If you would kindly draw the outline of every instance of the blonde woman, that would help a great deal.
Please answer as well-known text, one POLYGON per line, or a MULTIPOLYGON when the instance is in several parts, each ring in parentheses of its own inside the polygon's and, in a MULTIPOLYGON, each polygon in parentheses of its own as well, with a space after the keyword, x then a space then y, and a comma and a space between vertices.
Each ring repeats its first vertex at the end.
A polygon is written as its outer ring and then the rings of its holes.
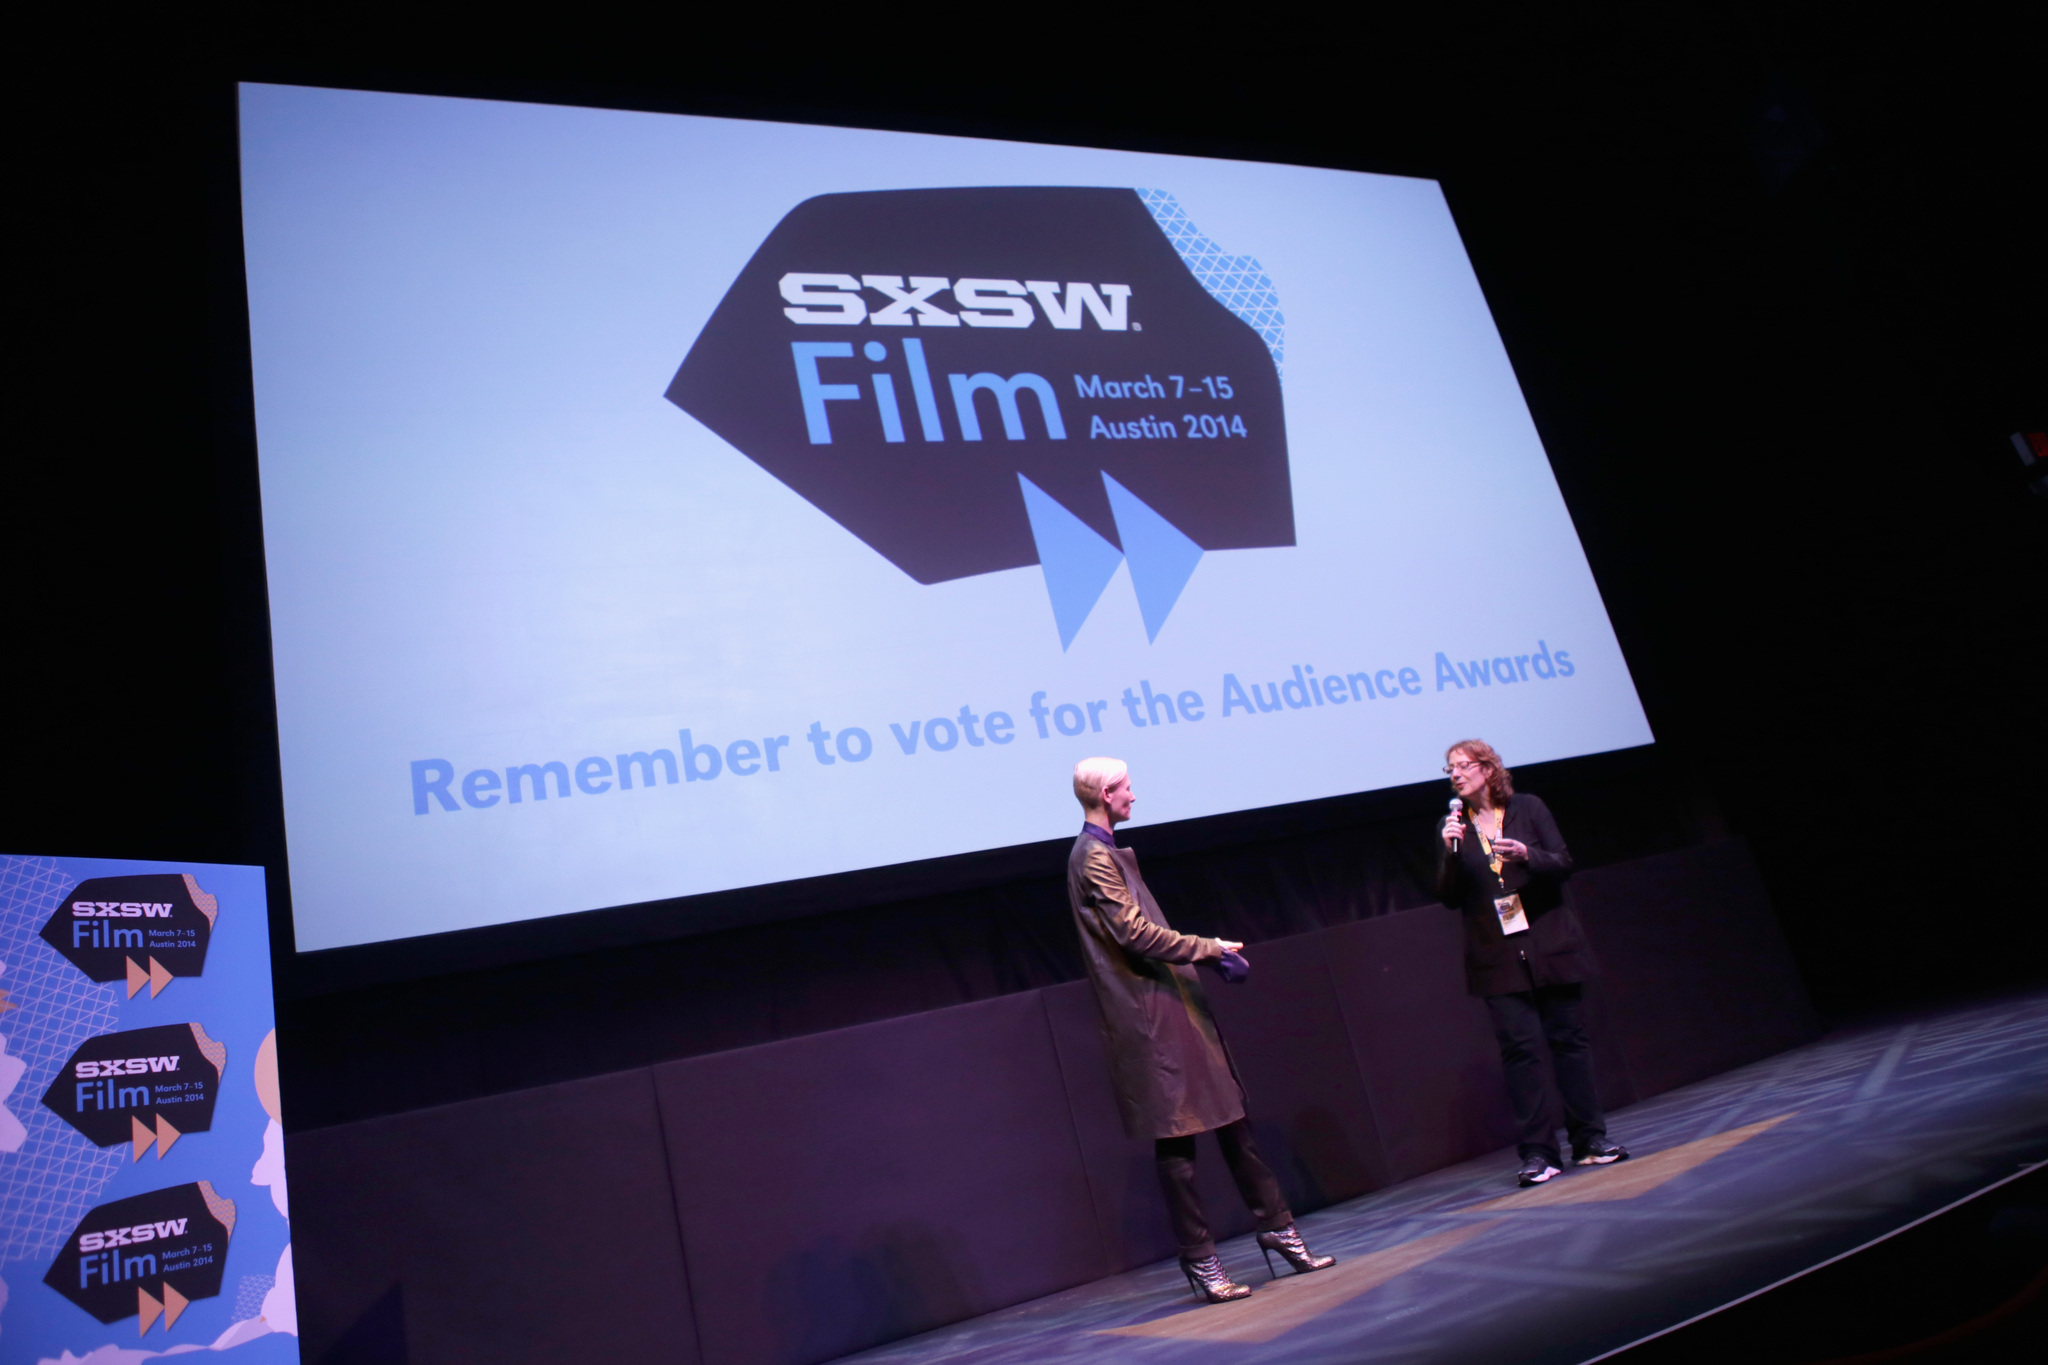
POLYGON ((1210 961, 1231 980, 1241 980, 1248 967, 1238 942, 1183 934, 1172 930, 1139 873, 1134 852, 1116 846, 1113 826, 1129 818, 1135 798, 1124 762, 1096 757, 1076 765, 1072 787, 1085 812, 1085 825, 1070 854, 1068 869, 1070 900, 1098 1005, 1120 1114, 1129 1137, 1153 1140, 1158 1173, 1173 1224, 1184 1273, 1193 1289, 1212 1304, 1246 1298, 1252 1290, 1231 1280, 1219 1259, 1195 1185, 1195 1137, 1212 1129, 1258 1230, 1257 1242, 1269 1262, 1276 1253, 1298 1274, 1327 1268, 1335 1257, 1314 1255, 1304 1244, 1273 1174, 1260 1157, 1245 1115, 1244 1095, 1193 964, 1210 961))

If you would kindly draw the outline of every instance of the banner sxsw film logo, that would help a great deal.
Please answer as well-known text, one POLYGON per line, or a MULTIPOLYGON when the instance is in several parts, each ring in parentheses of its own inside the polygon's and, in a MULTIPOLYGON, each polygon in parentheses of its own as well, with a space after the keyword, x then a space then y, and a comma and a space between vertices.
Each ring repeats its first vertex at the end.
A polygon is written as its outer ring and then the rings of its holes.
POLYGON ((191 874, 140 874, 88 879, 77 886, 43 926, 40 937, 95 982, 125 980, 130 999, 146 984, 153 999, 175 978, 201 976, 218 914, 218 898, 202 889, 191 874))
POLYGON ((78 1047, 42 1096, 42 1104, 99 1147, 130 1143, 134 1161, 154 1146, 160 1160, 185 1133, 210 1130, 226 1062, 226 1045, 210 1037, 200 1023, 190 1022, 98 1035, 78 1047))
POLYGON ((1255 260, 1226 256, 1199 234, 1169 194, 1124 189, 1015 187, 911 190, 823 195, 798 204, 772 231, 714 312, 667 390, 667 397, 921 584, 1039 564, 1063 648, 1072 642, 1121 562, 1127 561, 1148 637, 1156 639, 1204 551, 1295 544, 1279 367, 1282 321, 1274 291, 1255 260))
POLYGON ((219 1295, 229 1241, 237 1220, 235 1203, 215 1192, 209 1182, 201 1181, 148 1192, 97 1206, 77 1224, 45 1274, 44 1283, 105 1324, 138 1315, 141 1334, 161 1318, 167 1332, 191 1301, 219 1295))

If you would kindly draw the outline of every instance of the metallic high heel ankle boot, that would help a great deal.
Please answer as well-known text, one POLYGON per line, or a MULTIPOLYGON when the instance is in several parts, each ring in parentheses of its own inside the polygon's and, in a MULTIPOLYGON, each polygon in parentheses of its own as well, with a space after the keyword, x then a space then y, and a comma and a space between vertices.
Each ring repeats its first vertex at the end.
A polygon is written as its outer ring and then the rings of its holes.
POLYGON ((1248 1287, 1232 1282, 1217 1255, 1213 1254, 1198 1261, 1181 1260, 1180 1265, 1195 1293, 1211 1303, 1220 1303, 1248 1298, 1253 1291, 1248 1287))
POLYGON ((1272 1262, 1272 1254, 1277 1252, 1297 1275, 1326 1268, 1334 1264, 1335 1256, 1325 1255, 1319 1256, 1309 1251, 1293 1224, 1279 1231, 1259 1233, 1256 1240, 1267 1261, 1270 1275, 1277 1278, 1272 1262))

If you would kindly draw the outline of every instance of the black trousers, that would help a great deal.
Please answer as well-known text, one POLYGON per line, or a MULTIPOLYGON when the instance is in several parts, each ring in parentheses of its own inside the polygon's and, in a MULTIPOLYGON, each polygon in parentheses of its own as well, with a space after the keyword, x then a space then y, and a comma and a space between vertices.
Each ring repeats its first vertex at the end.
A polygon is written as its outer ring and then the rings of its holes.
POLYGON ((1517 1125, 1520 1157, 1541 1156, 1555 1166, 1563 1166, 1556 1140, 1559 1107, 1574 1151, 1584 1151, 1605 1142, 1606 1120, 1598 1099, 1590 1049, 1581 1019, 1582 986, 1573 984, 1536 987, 1529 991, 1486 997, 1506 1073, 1509 1095, 1517 1125))
MULTIPOLYGON (((1196 1187, 1196 1135, 1154 1140, 1157 1168, 1182 1258, 1198 1261, 1215 1253, 1214 1241, 1196 1187)), ((1248 1119, 1241 1119, 1213 1130, 1234 1180, 1260 1231, 1277 1231, 1292 1225, 1293 1217, 1269 1167, 1260 1158, 1248 1119)))

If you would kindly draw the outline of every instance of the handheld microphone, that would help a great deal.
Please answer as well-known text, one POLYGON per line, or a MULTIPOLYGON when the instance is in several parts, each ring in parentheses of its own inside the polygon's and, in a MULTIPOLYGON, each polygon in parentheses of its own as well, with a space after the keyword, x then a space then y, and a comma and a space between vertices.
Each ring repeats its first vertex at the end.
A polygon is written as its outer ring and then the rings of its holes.
MULTIPOLYGON (((1464 804, 1460 798, 1453 797, 1449 802, 1449 809, 1454 820, 1461 821, 1464 804)), ((1450 845, 1451 851, 1455 853, 1460 851, 1461 839, 1454 836, 1450 845)))

